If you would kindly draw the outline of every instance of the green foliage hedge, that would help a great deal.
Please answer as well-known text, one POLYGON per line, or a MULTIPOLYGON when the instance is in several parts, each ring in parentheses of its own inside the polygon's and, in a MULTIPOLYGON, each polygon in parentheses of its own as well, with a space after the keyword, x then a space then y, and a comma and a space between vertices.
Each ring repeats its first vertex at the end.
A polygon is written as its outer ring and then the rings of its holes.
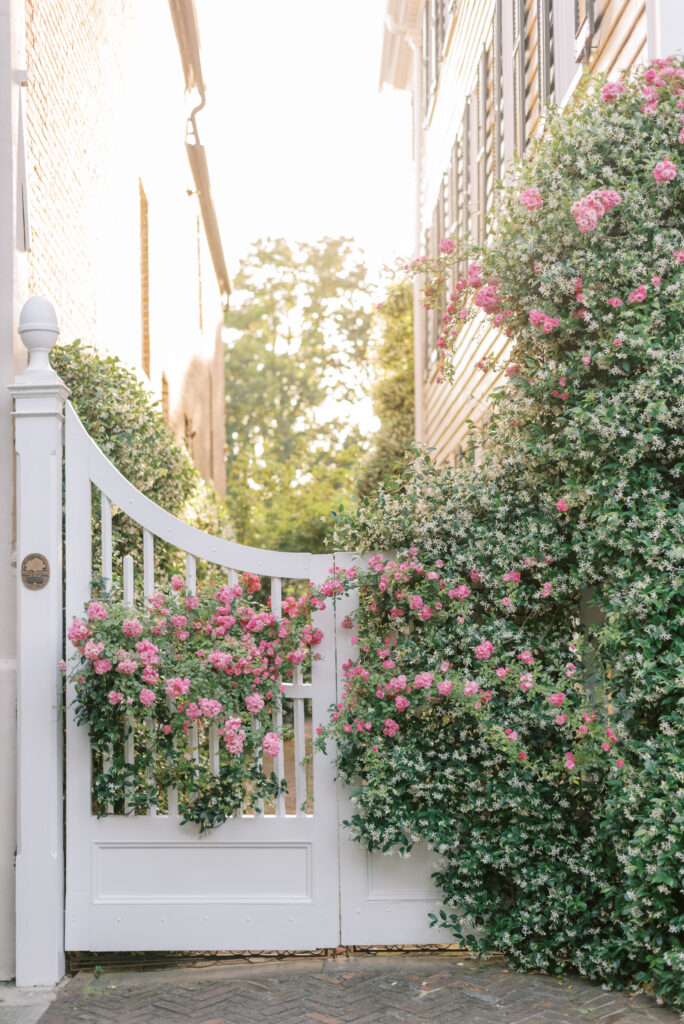
MULTIPOLYGON (((155 402, 132 371, 117 357, 102 355, 79 340, 57 346, 51 354, 51 364, 70 389, 70 400, 89 434, 120 472, 137 488, 163 508, 200 529, 221 535, 230 534, 230 525, 224 505, 199 474, 185 448, 179 443, 155 402)), ((131 553, 141 566, 142 541, 140 529, 121 511, 113 510, 113 566, 120 566, 123 555, 131 553)), ((155 547, 155 559, 158 578, 162 579, 180 567, 178 553, 159 542, 155 547)), ((99 495, 95 494, 93 511, 94 530, 94 566, 99 565, 99 495)))
MULTIPOLYGON (((500 324, 511 336, 512 352, 482 360, 484 374, 506 365, 510 382, 495 395, 493 420, 477 440, 482 460, 440 469, 420 452, 397 486, 382 488, 337 525, 337 544, 367 551, 395 551, 391 560, 376 558, 360 574, 359 661, 347 667, 347 692, 325 733, 338 742, 338 773, 356 787, 352 834, 372 849, 426 841, 442 854, 443 927, 474 950, 502 950, 520 968, 559 972, 573 968, 615 986, 640 985, 674 1006, 684 1007, 684 654, 682 560, 684 555, 683 434, 684 389, 683 328, 684 199, 682 61, 659 62, 609 86, 590 80, 569 110, 550 115, 543 137, 502 194, 493 233, 449 298, 441 344, 447 378, 463 320, 477 315, 483 331, 500 324), (595 607, 592 616, 579 614, 583 601, 595 607)), ((438 260, 420 262, 428 302, 437 304, 459 254, 447 239, 438 260)))

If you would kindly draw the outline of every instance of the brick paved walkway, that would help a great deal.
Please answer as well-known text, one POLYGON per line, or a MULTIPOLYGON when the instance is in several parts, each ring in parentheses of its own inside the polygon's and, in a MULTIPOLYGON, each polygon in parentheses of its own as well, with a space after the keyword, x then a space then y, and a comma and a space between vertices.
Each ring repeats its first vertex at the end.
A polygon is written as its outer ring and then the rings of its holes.
POLYGON ((411 955, 355 955, 350 958, 314 959, 134 972, 107 971, 96 980, 91 972, 81 972, 69 983, 40 1020, 40 1024, 274 1024, 481 1024, 671 1024, 681 1019, 646 997, 608 992, 577 978, 560 980, 540 975, 521 975, 508 971, 500 958, 480 964, 455 953, 411 955))

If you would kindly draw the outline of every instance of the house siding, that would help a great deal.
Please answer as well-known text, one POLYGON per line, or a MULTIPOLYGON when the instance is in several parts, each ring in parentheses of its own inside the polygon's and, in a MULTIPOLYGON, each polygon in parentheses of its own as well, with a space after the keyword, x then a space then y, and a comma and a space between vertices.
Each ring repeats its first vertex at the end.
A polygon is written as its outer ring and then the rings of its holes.
MULTIPOLYGON (((447 23, 435 87, 425 96, 426 77, 413 73, 415 103, 421 103, 424 116, 418 127, 419 189, 418 198, 420 251, 435 256, 441 234, 457 235, 467 223, 471 238, 483 238, 484 219, 491 213, 496 170, 503 170, 519 147, 515 127, 515 61, 505 49, 513 29, 515 0, 479 0, 471 3, 447 4, 447 23), (470 205, 465 219, 451 216, 450 190, 458 179, 451 164, 463 130, 464 114, 470 134, 470 205), (502 51, 501 139, 495 131, 494 50, 494 20, 498 10, 504 36, 502 51), (477 142, 483 103, 488 135, 485 157, 478 163, 477 142), (483 52, 486 89, 484 102, 477 94, 483 52)), ((647 59, 647 0, 595 0, 595 22, 590 54, 584 65, 574 63, 574 7, 565 0, 548 0, 550 64, 540 67, 539 12, 546 6, 538 0, 519 0, 524 14, 524 121, 526 141, 543 130, 543 105, 540 101, 540 81, 552 103, 566 102, 584 70, 615 75, 647 59)), ((437 382, 439 317, 426 311, 416 302, 416 436, 433 450, 439 463, 457 460, 464 452, 469 419, 479 423, 488 416, 487 393, 502 383, 502 375, 483 377, 474 364, 489 353, 504 359, 509 344, 501 333, 488 328, 482 315, 472 319, 460 334, 454 360, 454 384, 437 382)), ((414 53, 423 53, 420 39, 415 41, 414 53)), ((675 0, 652 0, 664 4, 675 0)), ((439 9, 434 0, 430 10, 439 9)))

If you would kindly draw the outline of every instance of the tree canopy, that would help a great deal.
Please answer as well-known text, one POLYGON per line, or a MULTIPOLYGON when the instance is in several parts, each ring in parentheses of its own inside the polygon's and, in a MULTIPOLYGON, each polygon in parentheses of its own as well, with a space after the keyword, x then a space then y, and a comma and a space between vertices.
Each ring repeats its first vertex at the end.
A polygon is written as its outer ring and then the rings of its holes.
POLYGON ((367 350, 372 318, 366 269, 351 240, 326 238, 316 243, 292 244, 282 239, 261 240, 253 245, 234 280, 237 305, 225 315, 229 336, 226 352, 226 468, 228 501, 239 541, 272 549, 324 551, 329 512, 352 495, 354 476, 365 446, 361 429, 354 422, 355 408, 367 392, 367 350))

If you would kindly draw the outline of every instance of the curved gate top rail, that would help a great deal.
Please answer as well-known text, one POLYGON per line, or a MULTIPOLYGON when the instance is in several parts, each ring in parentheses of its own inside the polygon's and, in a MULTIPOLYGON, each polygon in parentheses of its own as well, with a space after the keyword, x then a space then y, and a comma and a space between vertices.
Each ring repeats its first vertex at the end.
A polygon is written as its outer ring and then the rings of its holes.
MULTIPOLYGON (((68 453, 67 476, 67 502, 69 502, 69 463, 73 469, 71 484, 79 486, 75 475, 87 475, 109 502, 108 512, 106 502, 103 520, 111 522, 111 505, 116 505, 147 532, 197 558, 238 571, 294 579, 323 578, 330 566, 331 556, 297 552, 283 552, 249 547, 207 534, 193 527, 161 508, 132 485, 116 468, 88 434, 70 402, 65 403, 65 440, 68 453)), ((112 531, 104 523, 103 538, 112 531)), ((79 493, 75 500, 81 500, 84 495, 79 493)), ((67 518, 70 511, 67 504, 67 518)))

